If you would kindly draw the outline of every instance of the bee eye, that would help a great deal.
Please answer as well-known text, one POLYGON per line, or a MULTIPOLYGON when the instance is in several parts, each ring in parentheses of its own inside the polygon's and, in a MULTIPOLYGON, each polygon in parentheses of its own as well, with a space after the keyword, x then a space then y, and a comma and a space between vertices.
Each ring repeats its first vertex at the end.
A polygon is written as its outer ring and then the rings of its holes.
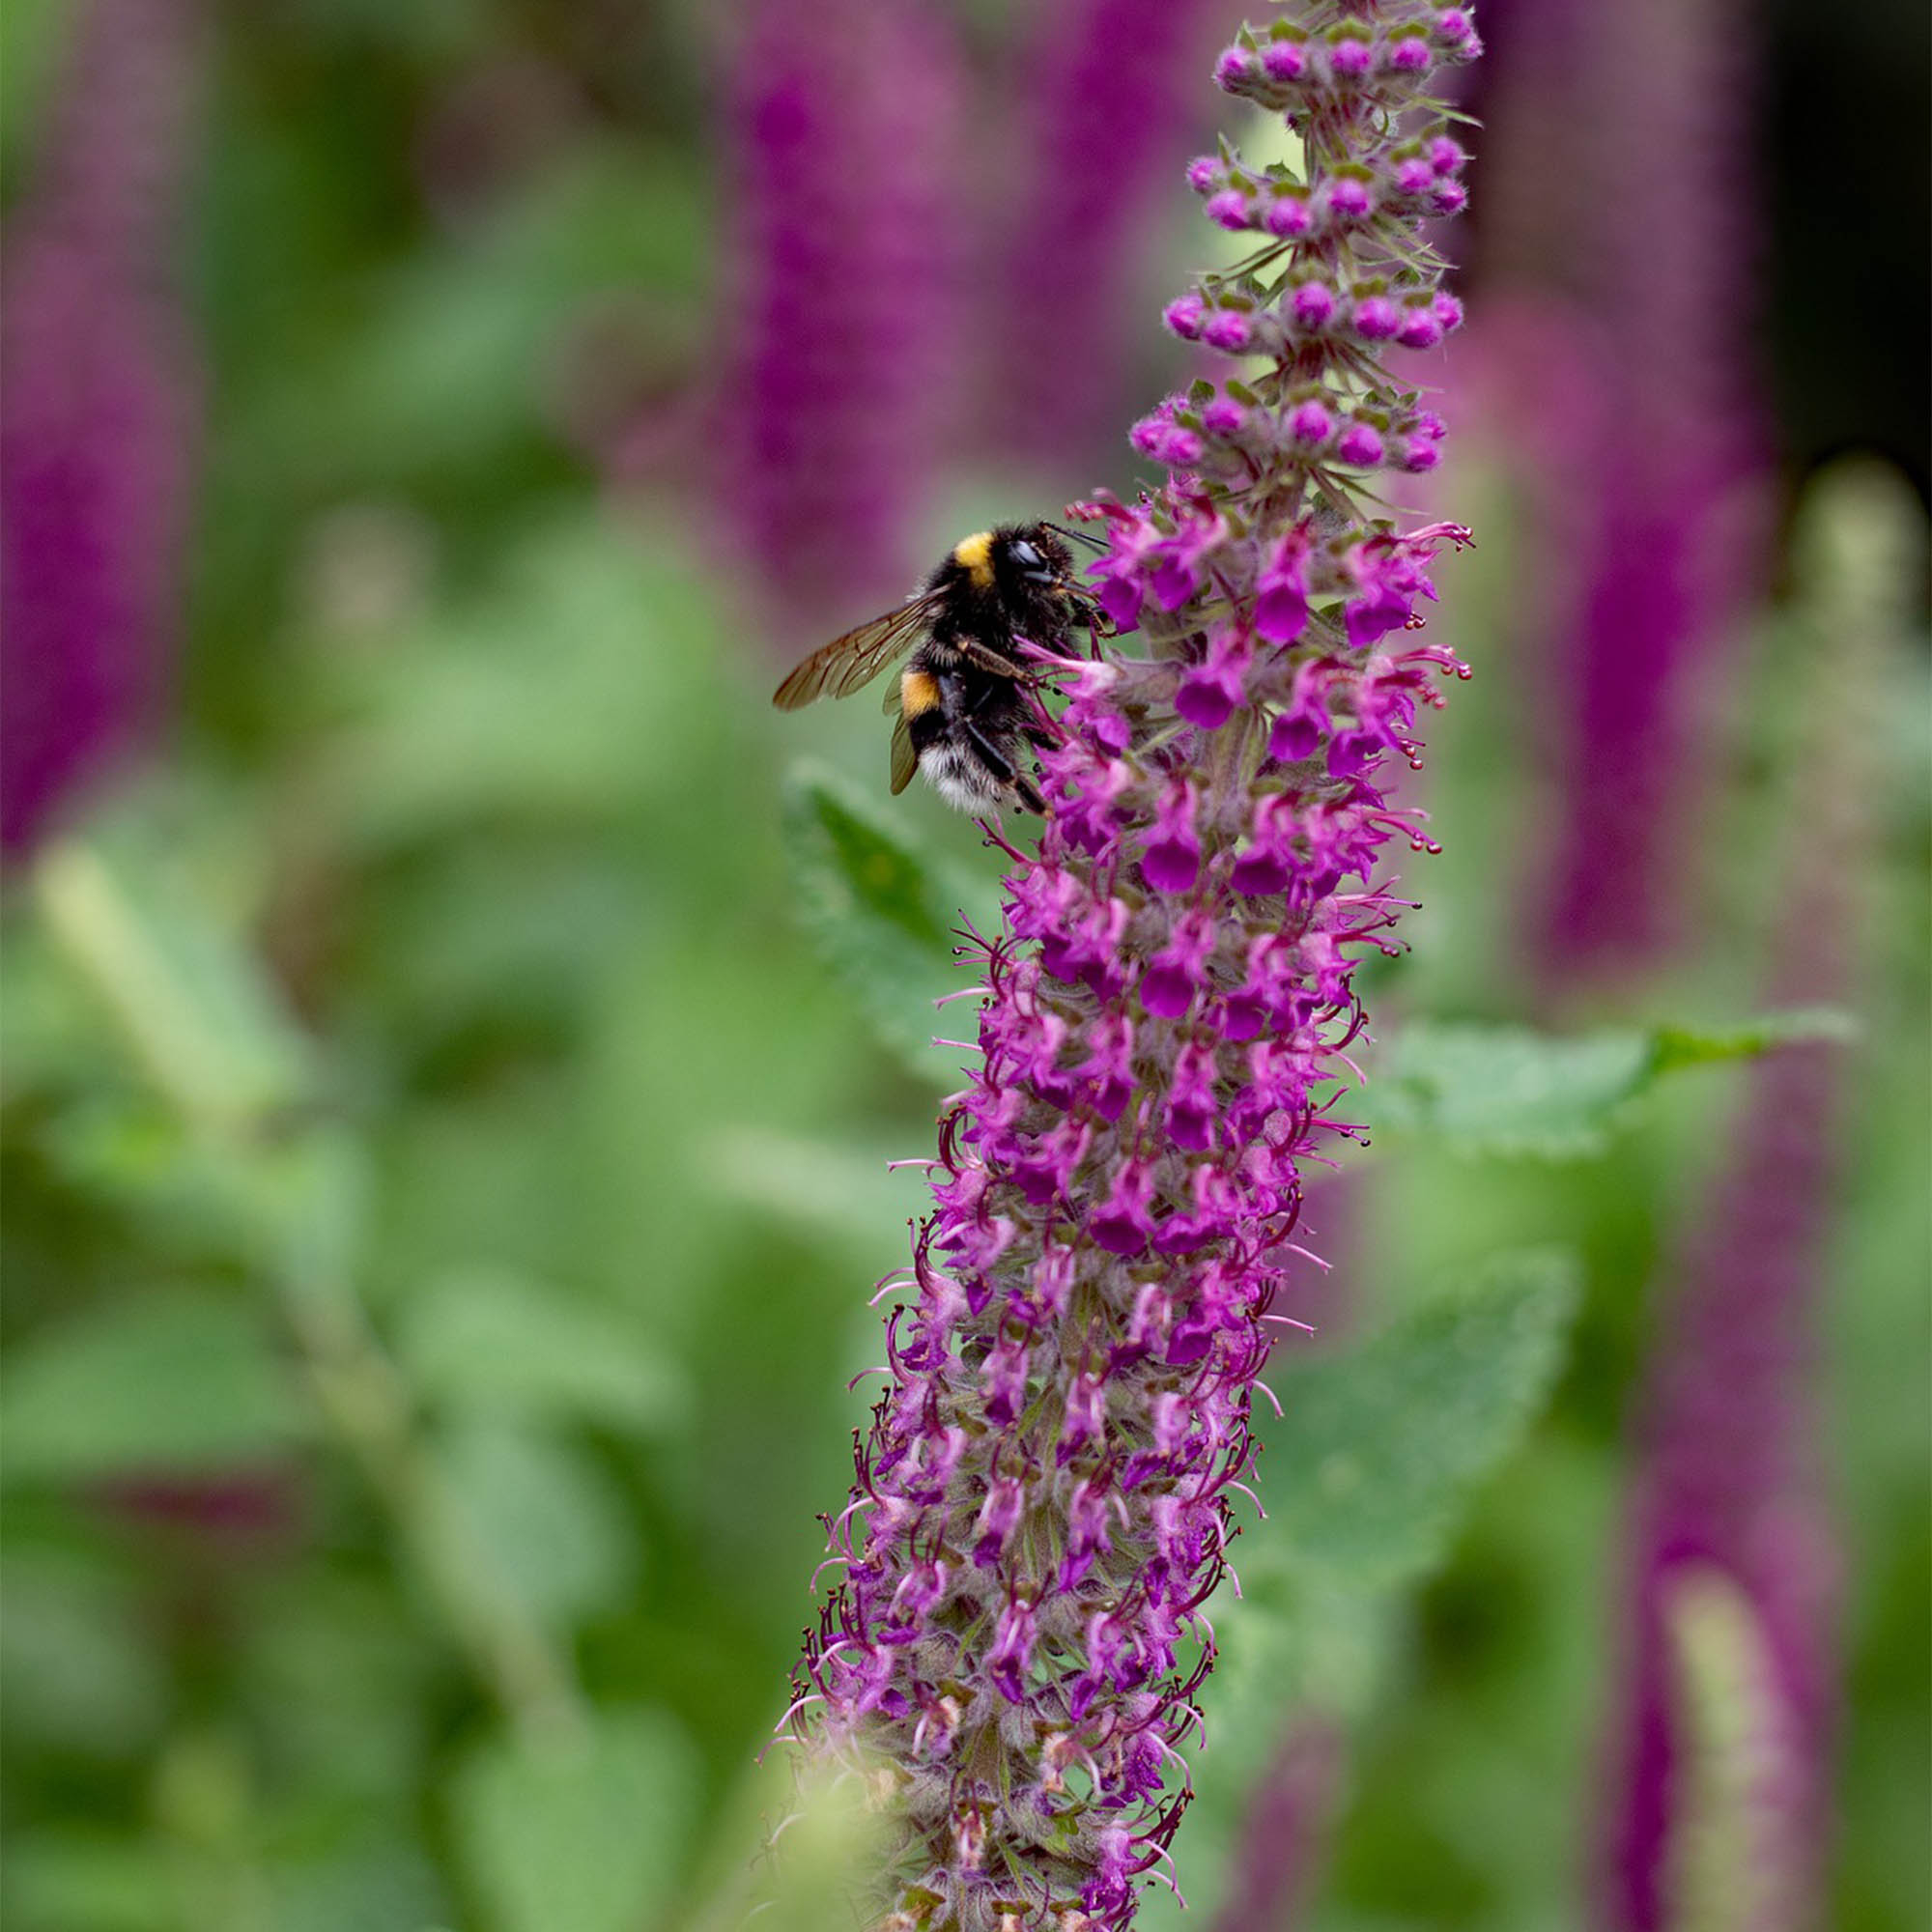
POLYGON ((1020 567, 1020 574, 1025 581, 1042 583, 1053 583, 1056 580, 1056 573, 1034 545, 1023 539, 1012 542, 1009 553, 1013 562, 1020 567))

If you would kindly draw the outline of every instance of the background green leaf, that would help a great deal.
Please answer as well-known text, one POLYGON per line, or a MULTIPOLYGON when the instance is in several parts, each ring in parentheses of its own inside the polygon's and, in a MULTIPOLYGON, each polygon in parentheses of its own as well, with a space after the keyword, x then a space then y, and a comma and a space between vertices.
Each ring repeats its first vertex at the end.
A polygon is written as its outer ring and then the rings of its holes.
POLYGON ((1369 1062, 1370 1079, 1349 1105, 1378 1133, 1433 1137, 1460 1153, 1560 1160, 1595 1157, 1630 1121, 1632 1107, 1666 1074, 1688 1066, 1750 1058, 1785 1044, 1850 1037, 1849 1017, 1833 1009, 1809 1009, 1763 1016, 1733 1028, 1608 1029, 1569 1038, 1512 1026, 1417 1021, 1404 1028, 1369 1062))
POLYGON ((14 1351, 5 1380, 6 1400, 0 1414, 0 1472, 12 1483, 149 1473, 189 1473, 279 1457, 308 1434, 307 1414, 260 1313, 243 1305, 189 1298, 157 1287, 148 1294, 88 1312, 47 1328, 14 1351))
POLYGON ((621 1314, 499 1272, 478 1269, 454 1272, 429 1285, 406 1304, 397 1342, 400 1358, 424 1400, 458 1410, 483 1410, 542 1420, 589 1422, 632 1432, 662 1435, 688 1419, 690 1397, 684 1378, 621 1314))
POLYGON ((482 1746, 459 1770, 450 1785, 450 1819, 488 1932, 637 1932, 677 1890, 696 1797, 692 1752, 682 1734, 659 1714, 614 1708, 596 1713, 587 1736, 540 1745, 499 1741, 482 1746))
POLYGON ((481 1554, 521 1603, 539 1617, 563 1626, 625 1599, 636 1574, 636 1551, 621 1495, 610 1476, 576 1444, 502 1418, 466 1420, 442 1432, 437 1461, 481 1554))
POLYGON ((933 1002, 976 982, 972 967, 955 956, 962 907, 981 931, 994 914, 988 889, 918 846, 903 820, 888 817, 838 776, 817 765, 802 764, 787 779, 784 800, 785 841, 800 922, 878 1037, 923 1079, 952 1084, 959 1061, 956 1050, 932 1047, 934 1035, 970 1038, 977 1006, 969 1000, 938 1009, 933 1002))
POLYGON ((120 838, 60 845, 40 860, 36 880, 49 929, 92 991, 114 1014, 157 1088, 190 1119, 230 1132, 262 1122, 303 1098, 309 1072, 304 1045, 247 952, 207 913, 191 884, 151 849, 147 831, 130 823, 118 828, 120 838))
MULTIPOLYGON (((1400 1593, 1440 1558, 1474 1491, 1517 1447, 1552 1388, 1581 1288, 1575 1260, 1555 1250, 1506 1255, 1447 1284, 1378 1333, 1336 1351, 1292 1364, 1270 1377, 1285 1414, 1267 1425, 1255 1485, 1268 1516, 1246 1528, 1231 1549, 1242 1594, 1218 1599, 1211 1615, 1222 1656, 1201 1697, 1208 1743, 1193 1756, 1197 1796, 1177 1845, 1182 1889, 1194 1911, 1209 1920, 1227 1881, 1249 1802, 1296 1712, 1357 1719, 1380 1687, 1399 1616, 1400 1593)), ((1182 1922, 1165 1891, 1150 1897, 1145 1922, 1160 1929, 1182 1922)))
POLYGON ((1576 1261, 1555 1250, 1508 1255, 1453 1281, 1377 1333, 1333 1354, 1290 1363, 1271 1379, 1286 1413, 1266 1424, 1261 1471, 1269 1517, 1242 1544, 1248 1561, 1270 1573, 1319 1577, 1357 1588, 1394 1588, 1437 1561, 1471 1485, 1508 1453, 1548 1394, 1581 1286, 1576 1261))

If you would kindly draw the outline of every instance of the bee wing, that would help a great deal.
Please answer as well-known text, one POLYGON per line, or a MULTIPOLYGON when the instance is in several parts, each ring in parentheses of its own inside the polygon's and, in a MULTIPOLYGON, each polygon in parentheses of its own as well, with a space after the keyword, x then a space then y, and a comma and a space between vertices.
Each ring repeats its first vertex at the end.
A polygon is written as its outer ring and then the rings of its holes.
POLYGON ((892 738, 891 758, 891 792, 895 796, 903 792, 918 771, 918 754, 911 739, 908 721, 901 709, 895 720, 892 738))
POLYGON ((909 639, 926 628, 942 595, 930 591, 841 636, 812 653, 794 668, 774 694, 773 702, 780 709, 794 710, 824 696, 846 697, 873 679, 895 657, 901 654, 909 639))

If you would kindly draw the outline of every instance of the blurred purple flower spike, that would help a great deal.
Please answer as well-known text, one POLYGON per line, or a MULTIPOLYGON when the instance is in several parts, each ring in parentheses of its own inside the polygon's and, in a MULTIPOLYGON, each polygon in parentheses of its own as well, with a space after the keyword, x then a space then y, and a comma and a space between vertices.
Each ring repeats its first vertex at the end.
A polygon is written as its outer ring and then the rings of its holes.
POLYGON ((809 632, 859 600, 895 595, 912 573, 921 517, 954 391, 960 222, 947 196, 957 168, 961 73, 944 15, 895 0, 755 0, 732 57, 726 139, 732 281, 724 305, 727 369, 714 434, 724 519, 787 631, 809 632))
POLYGON ((1058 0, 1037 10, 1038 28, 1018 84, 1023 159, 1003 210, 1006 260, 997 283, 1000 313, 988 323, 989 338, 1006 351, 995 373, 1002 454, 1017 451, 1048 461, 1084 460, 1105 446, 1123 384, 1135 273, 1149 265, 1150 209, 1154 191, 1168 175, 1196 83, 1195 57, 1207 59, 1216 12, 1206 0, 1058 0), (1047 341, 1078 343, 1080 354, 1042 355, 1038 346, 1047 341))
POLYGON ((1761 1826, 1737 1877, 1764 1893, 1764 1912, 1748 1921, 1771 1932, 1814 1924, 1829 1815, 1829 1756, 1835 1699, 1830 1633, 1837 1550, 1810 1458, 1815 1432, 1808 1400, 1811 1304, 1829 1194, 1830 1048, 1790 1049, 1756 1075, 1745 1143, 1690 1259, 1651 1399, 1634 1531, 1635 1632, 1624 1730, 1606 1925, 1634 1932, 1673 1925, 1671 1860, 1682 1855, 1700 1809, 1690 1786, 1700 1750, 1690 1731, 1677 1624, 1688 1593, 1714 1578, 1726 1582, 1769 1667, 1743 1699, 1753 1785, 1740 1807, 1761 1826))
POLYGON ((1535 912, 1544 968, 1552 981, 1640 968, 1681 939, 1685 814, 1695 810, 1702 717, 1716 700, 1729 641, 1763 579, 1768 448, 1754 395, 1750 121, 1755 28, 1740 0, 1640 0, 1616 8, 1582 0, 1521 0, 1499 14, 1489 117, 1490 217, 1484 282, 1504 409, 1542 470, 1549 553, 1567 559, 1553 618, 1562 646, 1549 658, 1563 766, 1551 884, 1535 912), (1574 353, 1525 355, 1520 334, 1538 306, 1548 337, 1568 337, 1574 353))
POLYGON ((1340 8, 1315 0, 1240 38, 1216 67, 1222 87, 1288 116, 1306 141, 1308 180, 1258 176, 1331 207, 1338 180, 1372 183, 1371 209, 1285 241, 1259 223, 1257 258, 1196 283, 1177 328, 1235 317, 1272 365, 1171 398, 1154 416, 1188 453, 1165 484, 1131 506, 1107 497, 1072 512, 1107 524, 1108 553, 1095 569, 1111 609, 1143 622, 1149 657, 1038 661, 1066 696, 1040 760, 1047 812, 1037 856, 1011 845, 1001 931, 971 943, 982 974, 979 1069, 943 1114, 930 1213, 887 1324, 888 1377, 846 1509, 830 1524, 838 1581, 806 1648, 790 1720, 810 1754, 859 1775, 897 1829, 870 1922, 901 1932, 998 1932, 1014 1923, 1117 1932, 1165 1867, 1189 1787, 1179 1748, 1199 1719, 1192 1698, 1214 1654, 1204 1605, 1226 1567, 1232 1507, 1249 1459, 1249 1415, 1310 1162, 1351 1128, 1333 1112, 1365 1021, 1350 981, 1362 948, 1382 948, 1403 905, 1378 868, 1391 839, 1425 849, 1419 815, 1388 805, 1383 766, 1416 762, 1415 710, 1463 668, 1445 649, 1406 641, 1432 595, 1431 559, 1467 533, 1444 523, 1404 533, 1354 509, 1361 481, 1328 433, 1345 418, 1376 423, 1396 471, 1441 429, 1385 376, 1352 317, 1373 293, 1442 328, 1456 318, 1417 230, 1429 198, 1390 186, 1436 151, 1442 123, 1430 76, 1479 50, 1466 10, 1403 0, 1340 8), (1305 737, 1275 755, 1276 722, 1292 714, 1305 737), (1326 306, 1297 299, 1319 280, 1326 306))
MULTIPOLYGON (((1626 1556, 1628 1650, 1616 1702, 1612 1803, 1605 1811, 1600 1922, 1616 1932, 1702 1923, 1697 1899, 1715 1878, 1730 1887, 1721 1918, 1773 1932, 1797 1932, 1823 1923, 1832 1832, 1839 1663, 1836 1616, 1842 1561, 1821 1425, 1821 1327, 1830 1292, 1847 1067, 1844 1047, 1818 1042, 1786 1047, 1751 1068, 1730 1151, 1679 1258, 1647 1361, 1626 1556)), ((1809 746, 1798 768, 1787 861, 1778 870, 1768 1008, 1848 1001, 1857 992, 1861 885, 1845 855, 1871 847, 1870 785, 1878 694, 1895 690, 1886 646, 1901 635, 1920 579, 1906 537, 1887 582, 1886 532, 1918 529, 1917 504, 1901 513, 1894 484, 1853 469, 1819 484, 1797 526, 1798 577, 1812 618, 1809 746), (1831 551, 1833 525, 1855 533, 1862 564, 1831 551)))
POLYGON ((4 726, 0 726, 0 842, 10 854, 28 849, 77 793, 131 753, 155 728, 169 685, 199 400, 195 355, 174 285, 173 259, 184 175, 192 150, 191 71, 200 16, 194 0, 96 0, 78 19, 31 186, 14 213, 5 243, 7 309, 0 348, 0 583, 4 583, 4 726))
POLYGON ((1284 1932, 1302 1923, 1314 1891, 1345 1779, 1346 1741, 1337 1724, 1320 1714, 1300 1713, 1292 1720, 1271 1766, 1258 1783, 1244 1826, 1238 1859, 1228 1896, 1214 1921, 1213 1932, 1284 1932))
POLYGON ((1605 1924, 1622 1932, 1650 1932, 1684 1921, 1672 1909, 1688 1840, 1702 1808, 1691 1786, 1701 1750, 1692 1733, 1677 1621, 1713 1578, 1730 1587, 1743 1632, 1764 1655, 1764 1670, 1739 1696, 1750 1784, 1736 1810, 1756 1820, 1758 1842, 1739 1847, 1738 1882, 1762 1895, 1762 1909, 1747 1921, 1775 1932, 1815 1924, 1829 1827, 1831 1745, 1836 1699, 1833 1631, 1838 1551, 1817 1467, 1813 1327, 1830 1209, 1837 1050, 1813 1044, 1785 1050, 1755 1070, 1741 1144, 1681 1270, 1681 1288, 1653 1362, 1633 1525, 1634 1645, 1622 1719, 1605 1924))

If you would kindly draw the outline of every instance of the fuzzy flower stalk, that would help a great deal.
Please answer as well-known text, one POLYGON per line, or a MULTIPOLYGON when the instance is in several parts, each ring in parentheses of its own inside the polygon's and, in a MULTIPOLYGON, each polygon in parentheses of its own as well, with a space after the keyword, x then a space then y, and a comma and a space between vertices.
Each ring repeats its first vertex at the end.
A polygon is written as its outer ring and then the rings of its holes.
POLYGON ((848 1506, 830 1523, 837 1582, 803 1653, 790 1724, 808 1758, 862 1777, 892 1831, 867 1922, 896 1932, 1099 1932, 1131 1924, 1144 1888, 1163 1876, 1190 1785, 1179 1748, 1200 1722, 1193 1700, 1215 1654, 1204 1606, 1228 1565, 1232 1506, 1251 1456, 1250 1416, 1310 1162, 1353 1130, 1335 1109, 1364 1020, 1351 975, 1398 917, 1383 848, 1426 846, 1418 813, 1390 806, 1384 774, 1417 762, 1414 719, 1459 662, 1415 639, 1436 552, 1467 534, 1450 524, 1405 531, 1364 510, 1378 486, 1435 467, 1443 424, 1381 369, 1386 345, 1432 346, 1461 319, 1420 229, 1462 204, 1464 153, 1448 134, 1431 76, 1479 51, 1468 11, 1413 0, 1309 0, 1264 29, 1246 29, 1214 67, 1223 90, 1288 117, 1306 165, 1250 168, 1227 148, 1188 171, 1211 220, 1255 239, 1244 262, 1200 281, 1165 313, 1176 334, 1248 361, 1164 402, 1132 436, 1171 474, 1132 505, 1106 497, 1073 511, 1106 525, 1094 590, 1119 627, 1144 633, 1146 656, 1039 662, 1065 694, 1040 768, 1047 807, 1037 854, 1010 845, 1002 929, 971 945, 982 972, 977 1071, 943 1112, 929 1213, 885 1325, 889 1367, 848 1506))

